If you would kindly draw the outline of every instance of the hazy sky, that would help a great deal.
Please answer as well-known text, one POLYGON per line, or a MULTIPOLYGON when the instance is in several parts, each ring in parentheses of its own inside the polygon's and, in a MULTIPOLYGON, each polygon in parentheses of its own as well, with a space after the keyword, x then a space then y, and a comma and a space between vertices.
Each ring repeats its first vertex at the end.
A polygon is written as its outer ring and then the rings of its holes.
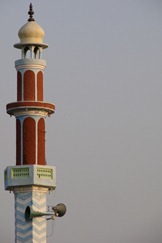
MULTIPOLYGON (((56 113, 46 120, 46 157, 49 165, 57 165, 57 188, 55 193, 51 194, 48 203, 54 205, 60 202, 66 203, 67 209, 67 214, 55 222, 53 236, 48 238, 47 243, 162 243, 162 237, 162 77, 162 0, 156 0, 45 0, 33 1, 36 21, 44 28, 46 34, 44 42, 49 44, 49 48, 44 50, 43 57, 47 62, 47 67, 45 73, 45 101, 56 103, 56 113)), ((16 100, 16 71, 14 67, 14 61, 20 58, 20 51, 12 47, 19 41, 17 33, 21 26, 26 23, 28 16, 27 12, 30 1, 20 0, 12 1, 1 0, 0 15, 0 64, 1 71, 0 94, 0 114, 1 176, 0 191, 1 195, 0 218, 0 243, 14 243, 14 195, 4 191, 3 178, 3 170, 10 165, 15 165, 15 119, 8 116, 5 110, 5 104, 16 100)), ((48 226, 48 235, 52 235, 52 221, 48 226)))

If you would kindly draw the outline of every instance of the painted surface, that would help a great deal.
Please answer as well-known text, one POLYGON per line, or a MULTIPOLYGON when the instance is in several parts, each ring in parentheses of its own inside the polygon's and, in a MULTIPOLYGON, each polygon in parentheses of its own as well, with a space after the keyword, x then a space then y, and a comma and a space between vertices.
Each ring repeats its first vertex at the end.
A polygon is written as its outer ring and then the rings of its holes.
POLYGON ((19 119, 16 119, 16 165, 21 165, 21 123, 19 119))
POLYGON ((43 75, 42 71, 39 71, 37 75, 37 100, 39 101, 43 101, 43 75))
POLYGON ((45 133, 46 135, 45 126, 45 122, 44 118, 37 116, 32 116, 28 117, 24 116, 25 117, 21 117, 21 119, 16 119, 16 165, 28 165, 33 164, 46 165, 45 154, 45 133))
POLYGON ((33 118, 29 117, 25 119, 23 123, 23 164, 35 164, 36 162, 36 139, 35 124, 35 120, 33 118))
POLYGON ((20 190, 22 193, 23 188, 27 187, 28 186, 35 185, 42 187, 39 189, 46 188, 50 191, 51 191, 55 190, 56 186, 56 170, 55 166, 51 166, 45 165, 47 166, 41 165, 19 165, 21 166, 15 165, 17 166, 9 166, 5 169, 4 176, 5 190, 12 191, 18 190, 16 189, 18 188, 22 189, 20 190))
POLYGON ((29 70, 27 70, 24 75, 24 100, 27 101, 34 101, 35 99, 35 75, 33 71, 29 70))
POLYGON ((28 243, 46 243, 46 221, 45 217, 41 217, 32 219, 28 222, 26 222, 25 217, 25 210, 27 206, 31 206, 34 211, 45 212, 46 212, 46 195, 47 189, 43 189, 31 187, 32 188, 24 188, 23 191, 16 191, 14 192, 15 196, 15 242, 18 243, 23 243, 21 242, 28 243))
POLYGON ((38 148, 38 164, 40 165, 44 165, 46 164, 45 157, 45 122, 43 118, 41 118, 38 122, 38 146, 37 144, 38 148))
POLYGON ((20 109, 18 108, 22 109, 23 107, 25 108, 30 107, 28 108, 33 107, 31 108, 35 107, 35 109, 40 108, 48 109, 54 112, 55 108, 55 105, 51 103, 42 102, 26 101, 24 102, 16 102, 7 104, 7 111, 8 113, 10 109, 16 109, 14 108, 20 109))

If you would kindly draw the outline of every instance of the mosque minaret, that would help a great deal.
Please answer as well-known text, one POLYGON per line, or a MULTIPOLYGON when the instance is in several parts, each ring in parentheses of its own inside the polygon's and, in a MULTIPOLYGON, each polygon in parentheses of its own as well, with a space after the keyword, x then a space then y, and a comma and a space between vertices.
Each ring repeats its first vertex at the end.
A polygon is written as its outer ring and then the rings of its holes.
MULTIPOLYGON (((46 127, 45 124, 45 119, 53 114, 55 110, 55 105, 44 101, 44 71, 46 67, 46 61, 42 57, 43 50, 49 46, 43 42, 44 31, 38 23, 33 18, 34 13, 32 4, 29 5, 29 18, 26 24, 21 27, 18 33, 20 42, 13 46, 21 51, 21 59, 15 61, 15 67, 17 71, 17 101, 12 103, 7 104, 6 108, 8 115, 16 117, 16 165, 7 167, 4 174, 5 178, 5 190, 11 191, 14 193, 15 201, 15 242, 19 243, 23 242, 28 243, 46 243, 46 224, 47 206, 46 197, 48 192, 55 190, 56 186, 56 171, 55 166, 50 166, 46 164, 45 144, 46 127)), ((59 204, 52 208, 53 213, 48 213, 56 216, 63 216, 67 208, 63 204, 59 204)))

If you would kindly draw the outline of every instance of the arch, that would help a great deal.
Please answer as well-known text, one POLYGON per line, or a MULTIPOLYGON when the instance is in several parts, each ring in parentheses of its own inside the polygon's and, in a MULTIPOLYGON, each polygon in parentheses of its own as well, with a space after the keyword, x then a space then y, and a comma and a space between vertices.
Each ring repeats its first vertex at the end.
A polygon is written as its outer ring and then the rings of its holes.
POLYGON ((37 59, 40 57, 40 51, 38 47, 36 46, 34 49, 34 58, 37 59))
POLYGON ((43 165, 47 164, 46 163, 45 158, 45 122, 43 118, 41 118, 38 122, 38 164, 43 165))
POLYGON ((29 59, 30 57, 30 51, 29 47, 25 47, 24 50, 24 58, 29 59))
POLYGON ((35 100, 35 75, 33 71, 29 70, 27 70, 24 74, 24 100, 33 101, 35 100))
POLYGON ((37 75, 37 100, 39 101, 43 101, 43 72, 41 71, 39 71, 37 75))
POLYGON ((35 164, 36 162, 36 128, 35 130, 36 125, 35 120, 33 118, 29 117, 25 119, 23 123, 23 164, 35 164))

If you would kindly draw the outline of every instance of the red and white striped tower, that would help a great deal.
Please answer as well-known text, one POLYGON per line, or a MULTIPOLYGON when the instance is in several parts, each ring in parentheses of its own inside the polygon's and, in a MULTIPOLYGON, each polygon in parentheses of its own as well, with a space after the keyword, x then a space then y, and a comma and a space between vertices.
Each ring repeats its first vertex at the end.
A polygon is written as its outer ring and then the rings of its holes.
POLYGON ((28 217, 29 221, 25 219, 25 211, 28 205, 30 208, 31 212, 39 212, 43 215, 46 211, 46 193, 56 188, 56 179, 55 166, 46 166, 45 147, 45 136, 46 132, 45 127, 45 118, 54 113, 55 108, 54 104, 46 102, 44 100, 43 88, 44 84, 44 71, 47 63, 42 58, 42 53, 43 49, 48 48, 47 44, 43 44, 44 31, 36 22, 33 17, 34 12, 33 11, 32 4, 30 4, 28 22, 20 28, 18 35, 21 42, 13 46, 21 50, 21 58, 14 63, 17 71, 17 101, 12 103, 7 104, 7 113, 16 118, 16 166, 10 166, 5 169, 5 190, 13 191, 15 198, 15 242, 18 243, 23 242, 46 243, 46 217, 28 217))

